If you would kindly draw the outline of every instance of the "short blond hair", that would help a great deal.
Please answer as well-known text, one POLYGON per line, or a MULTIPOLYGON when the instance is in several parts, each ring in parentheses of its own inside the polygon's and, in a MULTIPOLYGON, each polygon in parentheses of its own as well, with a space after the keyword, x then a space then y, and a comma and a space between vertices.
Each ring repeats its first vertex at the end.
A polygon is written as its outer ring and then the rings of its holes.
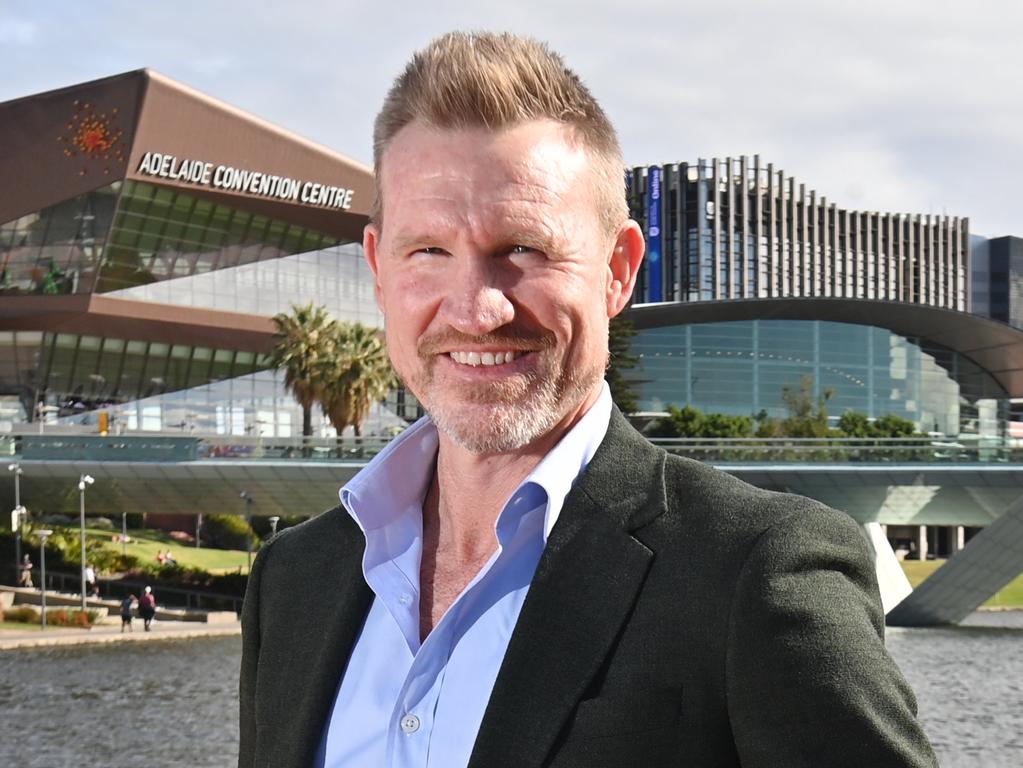
POLYGON ((389 90, 374 124, 374 165, 377 181, 377 194, 371 217, 379 224, 382 219, 381 161, 388 144, 401 129, 417 120, 433 127, 450 129, 482 127, 495 131, 529 121, 547 119, 571 126, 577 141, 593 156, 597 187, 596 198, 602 223, 613 234, 629 216, 625 197, 624 164, 616 132, 602 108, 577 75, 564 64, 563 58, 540 41, 507 33, 473 32, 451 32, 436 39, 413 57, 389 90))

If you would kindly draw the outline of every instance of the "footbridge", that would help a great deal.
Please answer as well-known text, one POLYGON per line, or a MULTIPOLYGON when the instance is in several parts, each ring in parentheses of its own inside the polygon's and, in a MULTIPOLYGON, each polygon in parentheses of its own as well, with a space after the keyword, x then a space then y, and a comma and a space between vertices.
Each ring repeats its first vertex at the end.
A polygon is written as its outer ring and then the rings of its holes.
MULTIPOLYGON (((654 440, 668 451, 710 463, 762 488, 800 493, 847 512, 860 523, 875 552, 889 623, 904 625, 952 624, 964 617, 1023 571, 1023 452, 995 439, 939 440, 928 438, 872 439, 771 439, 688 439, 654 440), (912 594, 880 529, 889 525, 981 527, 982 531, 912 594)), ((386 445, 388 438, 305 439, 152 434, 98 435, 62 431, 58 433, 12 435, 0 442, 0 450, 21 468, 21 500, 31 510, 77 509, 78 479, 83 472, 97 479, 89 491, 89 508, 103 513, 144 512, 292 515, 314 514, 337 504, 337 490, 386 445)), ((12 473, 0 480, 11 486, 12 473)))

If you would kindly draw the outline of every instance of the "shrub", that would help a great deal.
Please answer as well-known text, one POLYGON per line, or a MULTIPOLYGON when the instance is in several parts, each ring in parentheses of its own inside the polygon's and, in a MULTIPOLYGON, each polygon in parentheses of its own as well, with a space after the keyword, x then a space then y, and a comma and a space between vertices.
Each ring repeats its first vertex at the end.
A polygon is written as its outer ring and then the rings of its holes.
POLYGON ((54 626, 61 626, 85 628, 89 628, 99 619, 99 612, 92 610, 85 611, 62 609, 47 610, 47 623, 54 626))
POLYGON ((3 612, 3 617, 5 621, 28 623, 40 623, 40 612, 31 606, 24 605, 20 605, 15 607, 8 609, 3 612))
POLYGON ((114 525, 110 518, 104 517, 96 517, 94 518, 87 518, 86 522, 87 526, 97 529, 104 530, 114 530, 114 525))
POLYGON ((246 538, 252 534, 252 528, 243 517, 234 515, 210 515, 203 518, 202 536, 212 547, 226 549, 246 549, 246 538))

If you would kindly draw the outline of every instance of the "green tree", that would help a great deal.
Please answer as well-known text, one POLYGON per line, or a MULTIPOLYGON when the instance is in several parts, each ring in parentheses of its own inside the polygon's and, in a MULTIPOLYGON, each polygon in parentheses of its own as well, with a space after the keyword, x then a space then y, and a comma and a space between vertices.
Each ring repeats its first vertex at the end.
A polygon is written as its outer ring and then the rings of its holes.
POLYGON ((624 414, 636 413, 638 405, 631 381, 624 375, 624 371, 632 370, 640 360, 637 356, 630 354, 631 342, 637 332, 632 322, 620 315, 610 320, 609 327, 609 361, 605 376, 614 402, 624 414))
POLYGON ((872 427, 866 414, 856 411, 848 410, 841 417, 838 423, 838 427, 845 436, 852 438, 867 438, 873 436, 872 427))
POLYGON ((825 389, 817 399, 813 395, 813 378, 808 375, 802 378, 798 389, 785 385, 782 392, 782 398, 789 415, 781 422, 781 435, 789 437, 806 438, 829 437, 832 433, 828 425, 828 417, 826 405, 834 393, 832 389, 825 389))
POLYGON ((337 322, 323 306, 314 306, 311 302, 305 306, 292 305, 291 313, 279 313, 273 317, 279 341, 270 355, 274 369, 283 369, 285 373, 285 384, 295 397, 303 411, 303 437, 312 436, 312 407, 320 400, 323 384, 322 372, 330 366, 335 354, 336 328, 337 322))
POLYGON ((358 323, 341 323, 335 324, 331 331, 333 338, 331 346, 334 352, 332 357, 323 361, 320 401, 325 414, 337 431, 339 437, 346 427, 351 426, 357 436, 361 436, 363 424, 373 404, 383 399, 396 382, 396 377, 387 354, 385 345, 378 331, 358 323))
POLYGON ((750 417, 716 413, 705 413, 695 407, 687 406, 680 408, 676 406, 668 406, 668 418, 658 420, 649 431, 651 437, 731 438, 750 437, 753 433, 753 421, 750 417))

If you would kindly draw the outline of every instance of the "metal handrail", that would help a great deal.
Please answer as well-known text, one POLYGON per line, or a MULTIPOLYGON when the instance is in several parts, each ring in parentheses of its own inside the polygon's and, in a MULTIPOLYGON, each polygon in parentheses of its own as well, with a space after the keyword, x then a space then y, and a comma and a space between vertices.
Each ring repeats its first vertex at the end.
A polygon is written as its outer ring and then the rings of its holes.
MULTIPOLYGON (((379 453, 394 437, 388 436, 325 438, 200 435, 189 436, 176 433, 134 433, 118 436, 88 435, 78 431, 65 433, 53 428, 41 437, 33 434, 7 435, 0 443, 0 450, 7 455, 62 460, 137 461, 187 461, 294 460, 318 462, 364 462, 379 453)), ((1010 439, 975 435, 951 437, 919 435, 899 438, 860 438, 838 437, 801 438, 783 437, 696 438, 650 438, 651 442, 672 453, 717 461, 871 462, 1006 462, 1023 460, 1023 448, 1010 439)))

